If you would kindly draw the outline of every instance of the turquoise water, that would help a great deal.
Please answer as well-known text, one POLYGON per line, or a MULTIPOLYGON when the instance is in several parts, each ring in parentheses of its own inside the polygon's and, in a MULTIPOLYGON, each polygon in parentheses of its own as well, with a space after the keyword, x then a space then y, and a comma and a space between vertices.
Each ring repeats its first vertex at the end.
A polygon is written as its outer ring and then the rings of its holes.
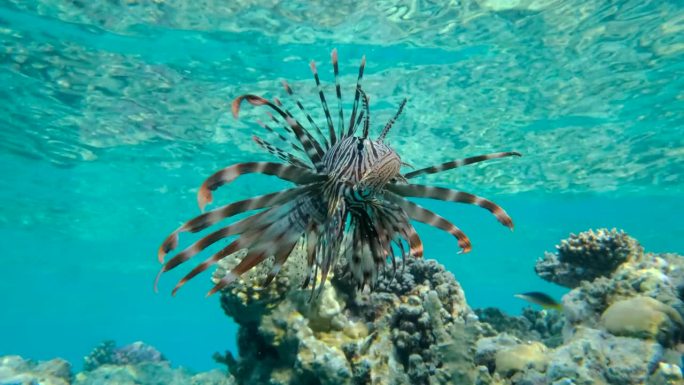
MULTIPOLYGON (((168 294, 179 273, 163 279, 160 295, 151 291, 158 265, 155 251, 166 234, 196 213, 196 188, 211 172, 236 161, 269 159, 249 138, 259 128, 247 119, 233 120, 229 101, 244 92, 281 96, 280 79, 286 77, 314 109, 317 101, 307 62, 316 59, 329 99, 334 96, 329 51, 338 48, 346 105, 350 104, 358 63, 364 53, 368 61, 364 88, 369 94, 376 129, 390 117, 403 96, 409 98, 408 108, 391 133, 391 143, 406 161, 417 166, 494 151, 517 150, 525 157, 495 161, 424 178, 428 183, 458 188, 488 197, 505 207, 517 224, 511 234, 483 210, 465 205, 420 202, 458 224, 472 238, 473 252, 460 256, 451 238, 423 225, 417 227, 426 245, 426 256, 443 262, 464 286, 469 303, 475 307, 496 306, 515 313, 525 305, 511 296, 517 292, 538 290, 561 296, 564 291, 535 277, 533 262, 570 233, 603 226, 623 228, 651 251, 684 253, 684 65, 684 4, 676 1, 558 1, 490 0, 450 2, 386 1, 367 6, 337 1, 304 7, 293 2, 224 1, 120 1, 67 2, 45 1, 0 1, 0 101, 0 163, 2 170, 0 225, 2 276, 0 283, 0 354, 18 354, 40 360, 60 356, 77 364, 100 340, 115 339, 122 344, 142 339, 163 351, 174 363, 197 369, 213 368, 211 353, 235 348, 235 326, 222 314, 217 298, 203 298, 210 284, 207 274, 190 283, 174 299, 168 294)), ((249 176, 218 192, 216 202, 227 202, 284 187, 270 178, 249 176)))

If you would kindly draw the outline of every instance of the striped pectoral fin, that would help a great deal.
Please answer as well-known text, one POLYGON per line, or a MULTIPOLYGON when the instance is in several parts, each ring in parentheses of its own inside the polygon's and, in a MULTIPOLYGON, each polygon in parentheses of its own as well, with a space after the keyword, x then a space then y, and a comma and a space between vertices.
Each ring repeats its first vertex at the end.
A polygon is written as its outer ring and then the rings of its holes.
POLYGON ((470 157, 451 161, 440 164, 427 167, 404 174, 405 179, 413 178, 418 176, 432 174, 480 162, 489 160, 513 156, 521 156, 521 154, 517 152, 501 152, 497 153, 494 153, 470 157))
POLYGON ((171 251, 175 249, 178 245, 179 239, 179 231, 177 230, 172 233, 163 241, 158 250, 158 259, 160 263, 164 263, 165 256, 171 251))
MULTIPOLYGON (((301 287, 306 288, 311 281, 314 273, 314 268, 316 255, 316 251, 318 243, 319 237, 320 227, 315 222, 311 222, 307 231, 306 236, 306 244, 307 266, 309 271, 301 287)), ((313 281, 315 282, 315 277, 313 277, 313 281)))
POLYGON ((274 212, 271 210, 267 210, 251 216, 211 233, 192 244, 168 261, 162 269, 162 273, 173 269, 179 265, 184 263, 208 247, 217 242, 232 235, 236 235, 249 229, 260 228, 264 226, 264 222, 268 222, 268 216, 274 212))
MULTIPOLYGON (((460 248, 464 254, 470 251, 472 247, 469 239, 463 231, 462 231, 452 223, 439 215, 417 204, 390 194, 385 194, 389 199, 398 205, 407 213, 410 218, 429 225, 447 232, 454 236, 457 240, 460 248)), ((409 233, 409 243, 412 244, 411 237, 418 236, 414 229, 413 233, 409 233)), ((414 238, 413 242, 417 242, 414 238)), ((413 245, 410 246, 413 250, 413 245)), ((422 242, 420 247, 422 248, 422 242)))
POLYGON ((302 234, 295 228, 285 228, 279 235, 271 237, 273 234, 271 230, 280 229, 282 223, 274 223, 270 228, 262 231, 256 231, 252 232, 253 236, 249 241, 250 245, 247 254, 238 265, 229 272, 206 294, 209 296, 226 287, 232 283, 243 274, 250 270, 261 263, 271 255, 275 256, 274 270, 271 271, 273 277, 267 276, 267 283, 275 277, 275 275, 290 254, 302 234))
POLYGON ((302 186, 287 190, 264 195, 236 202, 202 214, 185 223, 165 239, 158 250, 158 259, 162 264, 166 255, 177 247, 178 243, 178 237, 180 232, 198 232, 224 219, 244 212, 281 204, 294 198, 299 194, 304 193, 310 189, 310 186, 302 186))
POLYGON ((272 162, 247 162, 233 165, 225 168, 215 173, 206 180, 200 187, 197 198, 199 207, 203 210, 205 206, 213 200, 212 191, 225 184, 230 183, 238 177, 242 175, 253 173, 275 176, 281 179, 298 184, 305 184, 325 180, 326 176, 319 174, 315 174, 307 169, 292 165, 272 162))
POLYGON ((232 270, 225 275, 206 295, 210 296, 221 290, 222 290, 234 282, 245 272, 264 261, 268 256, 265 251, 261 250, 259 251, 249 252, 241 262, 232 270))
POLYGON ((286 111, 282 109, 277 105, 259 96, 247 94, 237 97, 232 104, 232 111, 235 118, 238 117, 240 106, 244 99, 251 104, 257 106, 268 106, 279 115, 288 123, 298 140, 306 151, 307 156, 314 164, 317 170, 322 166, 321 160, 324 152, 321 146, 305 128, 286 111))
POLYGON ((274 214, 274 209, 264 211, 241 220, 231 225, 218 230, 204 237, 191 245, 175 256, 164 265, 158 274, 154 286, 156 292, 160 275, 186 262, 194 256, 211 245, 224 238, 242 233, 249 229, 252 233, 244 235, 203 262, 183 278, 173 290, 173 295, 186 282, 230 254, 238 251, 239 249, 252 242, 255 238, 254 232, 267 226, 271 223, 270 216, 274 214))
POLYGON ((385 188, 389 191, 403 197, 412 197, 427 198, 455 202, 472 204, 483 208, 491 212, 500 223, 512 230, 514 226, 512 220, 505 210, 493 202, 486 199, 466 192, 438 187, 413 184, 404 185, 398 184, 390 184, 385 188))
POLYGON ((178 290, 190 280, 199 274, 205 271, 209 268, 217 263, 222 259, 240 250, 245 242, 243 239, 237 239, 227 246, 217 252, 198 265, 181 279, 177 284, 172 291, 172 295, 176 294, 178 290))
POLYGON ((308 167, 304 162, 295 156, 288 152, 281 149, 261 138, 253 134, 252 140, 258 145, 273 155, 284 161, 289 163, 295 166, 307 169, 308 167))
POLYGON ((285 262, 292 249, 304 233, 307 219, 298 217, 301 202, 294 202, 279 209, 279 213, 269 216, 269 223, 258 227, 251 228, 240 237, 243 247, 248 249, 247 254, 240 263, 236 266, 207 294, 210 295, 224 288, 240 276, 262 262, 269 256, 276 255, 276 264, 285 262))
POLYGON ((266 278, 262 284, 263 288, 264 287, 268 286, 274 279, 280 271, 282 267, 289 257, 297 244, 298 240, 279 246, 275 253, 274 258, 274 263, 266 278))

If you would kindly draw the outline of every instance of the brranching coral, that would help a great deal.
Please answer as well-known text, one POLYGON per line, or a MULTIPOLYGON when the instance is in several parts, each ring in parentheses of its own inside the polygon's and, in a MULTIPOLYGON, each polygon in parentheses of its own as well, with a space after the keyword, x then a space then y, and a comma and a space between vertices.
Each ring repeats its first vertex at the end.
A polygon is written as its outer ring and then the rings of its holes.
POLYGON ((638 260, 643 254, 643 249, 638 242, 623 231, 603 229, 595 231, 591 230, 583 232, 577 235, 571 234, 569 238, 556 245, 557 253, 545 253, 544 258, 538 260, 535 269, 538 275, 544 279, 569 288, 577 287, 583 280, 591 281, 599 277, 610 275, 618 266, 625 262, 638 260))
MULTIPOLYGON (((289 292, 278 288, 264 290, 255 286, 260 281, 249 275, 235 287, 223 291, 221 301, 225 311, 240 324, 239 343, 241 357, 231 370, 239 383, 302 384, 396 384, 449 383, 455 379, 473 382, 479 373, 472 359, 476 337, 483 332, 475 316, 466 304, 463 292, 451 273, 435 262, 410 258, 404 266, 398 266, 396 279, 391 279, 391 271, 381 276, 375 291, 368 293, 356 293, 348 287, 351 283, 342 277, 342 270, 338 270, 316 302, 309 302, 310 292, 297 286, 289 286, 289 292), (259 302, 253 302, 247 294, 259 291, 259 302), (265 308, 264 303, 275 304, 265 308), (254 311, 256 316, 245 315, 254 311)), ((300 273, 297 260, 305 260, 304 252, 290 256, 291 267, 283 266, 282 277, 297 277, 300 273)), ((224 262, 228 265, 213 277, 218 281, 222 272, 229 271, 231 262, 224 262)), ((267 266, 252 273, 257 275, 269 271, 267 266)), ((235 264, 239 259, 227 259, 235 264)))

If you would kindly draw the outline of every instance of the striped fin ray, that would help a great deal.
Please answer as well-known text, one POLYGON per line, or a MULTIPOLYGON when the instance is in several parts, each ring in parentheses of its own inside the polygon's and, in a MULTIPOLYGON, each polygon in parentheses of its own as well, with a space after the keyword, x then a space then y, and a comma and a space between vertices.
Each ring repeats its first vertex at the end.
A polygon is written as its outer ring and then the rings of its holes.
POLYGON ((159 248, 158 255, 159 261, 163 262, 164 258, 168 253, 176 248, 178 243, 178 237, 180 232, 189 232, 193 233, 198 232, 226 218, 248 211, 255 210, 283 203, 308 190, 312 186, 302 186, 290 189, 247 199, 229 204, 208 212, 202 214, 192 219, 184 224, 166 238, 159 248))
POLYGON ((255 143, 267 151, 280 159, 293 165, 299 167, 307 169, 309 167, 299 159, 293 155, 279 148, 259 137, 254 134, 252 138, 255 143))
POLYGON ((464 166, 471 164, 494 159, 513 156, 521 156, 521 154, 517 152, 501 152, 497 153, 494 153, 470 157, 462 159, 447 162, 437 165, 435 165, 417 170, 404 174, 404 178, 408 179, 422 175, 432 174, 464 166))
POLYGON ((239 163, 225 168, 215 173, 207 179, 204 182, 200 187, 197 198, 200 209, 203 210, 205 206, 213 201, 212 191, 225 184, 230 183, 240 176, 251 173, 257 173, 267 175, 276 176, 281 179, 298 184, 306 184, 327 179, 324 175, 314 173, 307 169, 292 165, 270 162, 247 162, 245 163, 239 163))
MULTIPOLYGON (((310 61, 310 67, 312 72, 316 83, 322 107, 324 111, 329 131, 330 141, 333 146, 337 141, 334 127, 328 106, 319 77, 316 66, 314 61, 310 61)), ((327 148, 327 141, 326 146, 327 148)))
POLYGON ((341 203, 333 214, 323 226, 322 233, 319 237, 321 240, 320 244, 324 246, 321 251, 321 259, 320 263, 321 275, 321 283, 316 296, 319 296, 324 286, 330 270, 336 263, 341 248, 346 217, 346 207, 341 200, 341 203))
MULTIPOLYGON (((315 122, 314 120, 305 108, 300 99, 295 96, 294 92, 291 87, 287 82, 283 79, 282 84, 286 92, 290 97, 294 99, 296 104, 299 109, 305 116, 308 121, 316 130, 320 138, 322 138, 323 142, 325 148, 329 148, 329 145, 325 136, 319 126, 315 122)), ((322 91, 319 86, 319 93, 322 93, 322 91)))
MULTIPOLYGON (((386 222, 385 228, 391 227, 395 244, 400 247, 402 258, 406 258, 401 240, 396 237, 404 238, 410 247, 409 255, 419 258, 423 256, 423 250, 422 243, 415 229, 410 223, 408 215, 401 207, 394 203, 387 201, 383 201, 381 205, 376 205, 377 217, 386 222)), ((389 251, 392 252, 391 246, 389 251)))
POLYGON ((359 72, 357 80, 355 96, 348 130, 346 136, 346 137, 354 136, 354 129, 356 126, 355 122, 356 116, 360 95, 361 83, 366 62, 365 56, 362 56, 361 63, 359 68, 359 72))
POLYGON ((410 249, 409 254, 417 258, 422 258, 424 253, 423 244, 417 232, 413 226, 408 222, 405 231, 405 236, 408 241, 410 249))
POLYGON ((279 246, 275 252, 274 259, 274 264, 271 270, 264 281, 261 285, 264 287, 268 286, 275 278, 280 271, 282 267, 289 257, 297 244, 299 240, 295 240, 295 241, 285 245, 279 246))
MULTIPOLYGON (((274 135, 281 141, 289 145, 296 151, 301 152, 305 154, 305 151, 295 143, 280 133, 276 131, 271 127, 262 121, 258 119, 255 121, 263 128, 270 133, 274 135)), ((266 113, 272 121, 277 124, 281 125, 286 128, 287 128, 287 132, 291 133, 291 129, 286 124, 282 124, 274 115, 269 112, 266 113)))
MULTIPOLYGON (((269 107, 277 113, 288 123, 298 140, 306 151, 307 155, 318 171, 322 168, 321 159, 324 153, 320 145, 300 123, 294 119, 290 113, 282 110, 279 106, 271 102, 264 98, 255 95, 247 94, 236 97, 232 104, 232 111, 235 118, 238 118, 240 106, 244 99, 249 103, 256 106, 261 106, 265 105, 269 107)), ((279 102, 276 98, 275 102, 279 104, 279 102)))
POLYGON ((341 139, 344 135, 344 118, 342 100, 341 88, 339 78, 339 71, 338 60, 337 49, 333 49, 331 53, 331 59, 333 66, 334 75, 335 81, 336 94, 338 107, 338 125, 339 135, 341 139))
POLYGON ((362 134, 362 138, 364 139, 368 138, 370 126, 370 119, 369 102, 369 98, 363 89, 358 89, 362 97, 362 106, 365 116, 362 134))
POLYGON ((235 235, 243 233, 240 237, 199 264, 182 278, 177 284, 172 292, 173 295, 188 281, 209 268, 222 259, 248 246, 253 243, 261 236, 261 232, 266 228, 270 226, 279 218, 286 216, 289 212, 289 205, 284 205, 267 210, 244 219, 234 224, 219 230, 209 235, 192 245, 169 261, 162 269, 159 273, 155 282, 155 288, 160 275, 165 272, 171 270, 177 266, 185 262, 204 248, 221 239, 220 237, 225 236, 235 235))
POLYGON ((386 262, 387 248, 380 245, 379 238, 376 225, 368 213, 363 210, 357 210, 351 215, 350 228, 352 232, 351 243, 352 251, 351 260, 348 261, 351 274, 354 279, 358 284, 357 288, 362 289, 366 286, 373 288, 377 279, 380 270, 386 262))
MULTIPOLYGON (((264 234, 268 227, 272 226, 277 220, 269 216, 263 216, 261 221, 254 223, 238 238, 199 264, 182 278, 173 289, 172 293, 173 295, 186 283, 197 275, 205 271, 217 263, 224 258, 245 248, 251 247, 261 239, 265 239, 264 234)), ((248 252, 241 262, 228 274, 241 274, 260 263, 269 256, 265 253, 261 253, 251 254, 248 252)), ((282 219, 283 214, 281 209, 281 215, 278 219, 282 219)), ((287 210, 283 213, 287 216, 287 210)))
POLYGON ((273 255, 278 260, 284 261, 299 240, 305 233, 305 228, 308 218, 298 216, 303 213, 298 210, 305 198, 302 198, 289 205, 289 211, 282 217, 272 221, 270 225, 264 229, 252 230, 246 233, 241 237, 250 236, 249 244, 245 246, 248 249, 247 254, 238 265, 229 272, 211 289, 207 295, 211 295, 223 289, 235 281, 243 274, 262 262, 268 257, 273 255), (286 256, 282 255, 283 250, 289 251, 286 256))
POLYGON ((320 230, 315 222, 312 222, 309 227, 306 234, 306 245, 307 265, 309 269, 309 273, 305 279, 301 287, 306 288, 311 281, 315 282, 314 272, 314 268, 316 252, 316 247, 318 244, 318 235, 320 232, 320 230))
POLYGON ((383 129, 377 140, 379 142, 383 142, 386 136, 389 132, 393 125, 399 117, 403 111, 404 108, 407 102, 407 98, 404 98, 395 114, 388 122, 383 129))
POLYGON ((251 216, 228 226, 224 227, 209 234, 187 247, 163 265, 160 274, 169 271, 186 262, 194 256, 213 244, 230 236, 239 234, 252 227, 256 227, 267 219, 267 216, 272 214, 272 210, 267 210, 251 216))
POLYGON ((386 194, 385 196, 392 201, 397 204, 413 219, 429 225, 447 232, 456 237, 463 253, 468 253, 471 249, 471 244, 469 238, 457 227, 452 223, 439 215, 431 211, 426 209, 419 205, 391 194, 386 194))
POLYGON ((469 193, 451 189, 415 184, 402 185, 396 184, 391 184, 386 186, 387 190, 397 194, 403 197, 411 197, 428 198, 446 201, 465 203, 472 204, 483 208, 491 212, 501 224, 513 230, 513 222, 509 215, 499 206, 493 202, 469 193))

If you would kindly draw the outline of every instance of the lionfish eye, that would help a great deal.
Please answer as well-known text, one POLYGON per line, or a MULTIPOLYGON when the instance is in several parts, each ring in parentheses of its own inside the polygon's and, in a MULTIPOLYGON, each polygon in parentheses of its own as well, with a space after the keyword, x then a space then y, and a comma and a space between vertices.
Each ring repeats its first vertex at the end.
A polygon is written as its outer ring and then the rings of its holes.
POLYGON ((358 138, 358 140, 357 147, 358 151, 362 151, 364 147, 363 140, 362 138, 358 138))

